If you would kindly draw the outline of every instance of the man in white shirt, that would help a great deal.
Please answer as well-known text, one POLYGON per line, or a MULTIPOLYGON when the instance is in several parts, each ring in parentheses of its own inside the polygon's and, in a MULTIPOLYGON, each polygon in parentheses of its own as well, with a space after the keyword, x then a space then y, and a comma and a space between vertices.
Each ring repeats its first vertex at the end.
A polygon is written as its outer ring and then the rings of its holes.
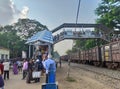
POLYGON ((6 80, 6 75, 8 80, 9 79, 9 75, 10 63, 7 59, 3 64, 4 66, 4 80, 6 80))

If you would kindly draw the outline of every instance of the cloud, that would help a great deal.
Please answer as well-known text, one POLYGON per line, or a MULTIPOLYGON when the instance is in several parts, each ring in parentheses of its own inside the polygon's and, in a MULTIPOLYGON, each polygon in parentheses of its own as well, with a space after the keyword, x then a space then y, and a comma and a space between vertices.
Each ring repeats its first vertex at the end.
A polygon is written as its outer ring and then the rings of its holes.
POLYGON ((12 5, 11 1, 7 0, 1 0, 0 3, 0 24, 3 24, 10 23, 13 18, 13 10, 11 6, 12 5))
POLYGON ((27 15, 29 11, 29 8, 26 6, 25 5, 21 11, 17 9, 17 8, 14 3, 13 0, 0 0, 0 25, 4 25, 9 24, 16 22, 19 18, 27 18, 27 15))
POLYGON ((29 11, 29 8, 25 6, 24 5, 23 9, 20 14, 20 18, 27 18, 27 15, 29 11))

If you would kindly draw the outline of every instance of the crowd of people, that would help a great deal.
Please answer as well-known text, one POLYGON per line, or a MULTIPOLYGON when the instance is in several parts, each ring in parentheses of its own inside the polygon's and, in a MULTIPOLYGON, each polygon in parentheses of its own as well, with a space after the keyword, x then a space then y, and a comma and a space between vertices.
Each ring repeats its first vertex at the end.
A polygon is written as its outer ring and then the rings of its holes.
MULTIPOLYGON (((55 73, 56 69, 56 64, 54 60, 52 59, 51 55, 45 54, 41 54, 43 55, 39 55, 35 58, 37 59, 24 59, 22 62, 18 61, 14 61, 12 64, 13 67, 12 68, 13 74, 16 75, 20 72, 22 72, 22 80, 26 80, 26 83, 31 83, 32 81, 36 82, 40 82, 40 76, 35 78, 33 78, 33 72, 35 71, 43 73, 47 74, 46 75, 46 84, 48 81, 48 77, 49 71, 52 69, 55 73)), ((9 73, 10 69, 10 65, 11 63, 7 60, 3 62, 2 60, 0 63, 0 88, 4 89, 4 80, 7 80, 5 79, 9 80, 10 78, 9 73)))

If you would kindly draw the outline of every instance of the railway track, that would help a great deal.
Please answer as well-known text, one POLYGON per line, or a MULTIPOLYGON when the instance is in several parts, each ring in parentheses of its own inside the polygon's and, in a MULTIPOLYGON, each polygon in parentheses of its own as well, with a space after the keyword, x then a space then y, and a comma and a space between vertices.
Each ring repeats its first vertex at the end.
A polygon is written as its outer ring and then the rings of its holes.
POLYGON ((95 73, 99 75, 108 76, 106 77, 112 78, 116 80, 119 80, 120 82, 120 71, 118 70, 114 70, 103 68, 93 66, 81 64, 72 63, 71 62, 70 67, 74 68, 78 68, 82 69, 86 71, 89 71, 95 73))

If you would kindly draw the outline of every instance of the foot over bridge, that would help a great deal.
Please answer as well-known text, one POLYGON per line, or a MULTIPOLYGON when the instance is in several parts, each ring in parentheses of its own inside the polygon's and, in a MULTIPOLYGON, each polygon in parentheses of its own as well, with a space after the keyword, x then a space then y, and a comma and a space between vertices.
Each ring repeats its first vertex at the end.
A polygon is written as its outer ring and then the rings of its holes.
POLYGON ((63 40, 66 39, 102 39, 108 41, 110 41, 110 37, 109 36, 112 31, 113 30, 101 24, 81 24, 69 23, 65 23, 61 25, 53 30, 52 31, 54 38, 53 36, 54 40, 54 43, 58 43, 58 42, 63 40))

